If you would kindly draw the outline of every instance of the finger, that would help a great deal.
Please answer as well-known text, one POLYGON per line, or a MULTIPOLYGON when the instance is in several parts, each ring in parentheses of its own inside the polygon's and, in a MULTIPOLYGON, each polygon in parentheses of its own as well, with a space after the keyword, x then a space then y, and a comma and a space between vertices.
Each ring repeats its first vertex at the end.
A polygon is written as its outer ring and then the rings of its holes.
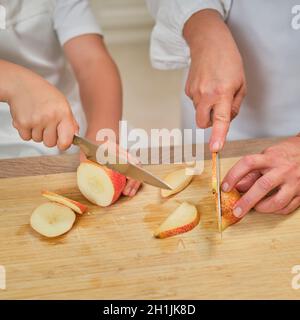
POLYGON ((211 115, 212 107, 214 103, 213 97, 206 94, 203 95, 197 94, 193 100, 194 105, 196 110, 196 122, 198 127, 204 129, 210 127, 212 124, 212 120, 211 115))
POLYGON ((236 94, 234 98, 232 103, 231 114, 231 120, 233 120, 238 114, 243 100, 246 94, 246 88, 244 84, 243 84, 236 94))
POLYGON ((43 141, 43 128, 33 128, 32 131, 31 136, 32 134, 32 140, 36 142, 40 142, 43 141))
POLYGON ((237 186, 235 186, 238 191, 244 193, 248 191, 250 189, 257 179, 261 177, 261 173, 258 171, 253 171, 251 172, 250 172, 235 185, 237 186))
POLYGON ((135 183, 135 180, 131 179, 128 179, 125 187, 123 191, 123 193, 125 196, 129 196, 133 187, 135 183))
POLYGON ((198 127, 204 129, 209 128, 212 124, 211 115, 212 107, 208 105, 204 105, 199 103, 197 106, 196 111, 196 123, 198 127))
POLYGON ((57 145, 57 130, 56 125, 52 125, 45 128, 43 134, 43 141, 44 145, 51 148, 57 145))
POLYGON ((281 173, 277 170, 271 170, 257 180, 249 190, 238 200, 233 209, 234 215, 239 218, 243 217, 248 211, 255 207, 258 202, 262 199, 270 192, 281 184, 283 178, 281 173))
POLYGON ((31 129, 25 129, 21 128, 23 129, 18 129, 19 134, 22 139, 26 141, 28 141, 32 139, 32 137, 31 133, 32 133, 31 129))
POLYGON ((216 152, 220 151, 223 147, 229 129, 231 117, 231 112, 232 98, 224 98, 222 102, 219 103, 213 107, 213 121, 212 132, 209 144, 211 152, 216 152))
POLYGON ((63 151, 70 147, 72 143, 74 135, 76 132, 76 128, 74 125, 73 119, 70 117, 66 118, 64 118, 59 124, 57 128, 58 142, 57 144, 59 149, 63 151))
POLYGON ((80 163, 86 161, 87 159, 85 154, 80 150, 79 155, 79 159, 80 163))
POLYGON ((286 207, 280 210, 274 212, 275 214, 279 214, 286 215, 293 212, 294 211, 300 206, 300 196, 296 196, 286 207))
POLYGON ((294 198, 295 192, 295 188, 292 187, 288 185, 283 185, 281 189, 274 194, 260 201, 255 207, 256 210, 260 212, 266 213, 270 213, 278 211, 288 206, 288 205, 292 200, 294 198))
POLYGON ((132 187, 131 191, 130 192, 129 196, 132 197, 135 195, 136 195, 137 192, 141 185, 141 183, 137 181, 136 181, 132 187))
POLYGON ((226 192, 230 191, 243 178, 249 173, 253 171, 262 169, 266 168, 269 164, 268 160, 266 156, 261 154, 257 154, 255 155, 249 155, 244 157, 237 162, 228 172, 223 180, 222 187, 222 191, 226 192))

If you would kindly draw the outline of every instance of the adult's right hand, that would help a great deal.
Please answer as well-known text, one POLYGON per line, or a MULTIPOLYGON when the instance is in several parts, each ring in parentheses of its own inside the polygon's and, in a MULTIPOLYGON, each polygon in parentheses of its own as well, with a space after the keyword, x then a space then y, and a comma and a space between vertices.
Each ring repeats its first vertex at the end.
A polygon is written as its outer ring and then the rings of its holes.
POLYGON ((191 17, 184 26, 184 36, 190 48, 191 60, 191 64, 185 90, 187 95, 192 99, 196 110, 196 122, 199 128, 207 128, 212 126, 212 133, 210 139, 210 148, 211 152, 216 152, 221 150, 225 142, 231 120, 238 114, 243 99, 246 93, 246 84, 243 66, 242 59, 231 33, 220 15, 216 10, 207 9, 198 12, 191 17))

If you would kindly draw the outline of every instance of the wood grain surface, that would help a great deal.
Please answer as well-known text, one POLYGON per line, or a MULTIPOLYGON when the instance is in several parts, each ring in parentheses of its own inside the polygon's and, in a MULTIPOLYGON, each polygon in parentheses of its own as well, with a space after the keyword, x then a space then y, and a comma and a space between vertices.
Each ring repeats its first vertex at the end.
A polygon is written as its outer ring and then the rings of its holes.
MULTIPOLYGON (((5 178, 23 176, 28 176, 59 173, 74 172, 79 164, 79 156, 76 154, 71 155, 67 154, 56 156, 46 156, 26 158, 8 159, 0 160, 0 178, 5 178)), ((267 139, 255 139, 239 141, 231 141, 227 142, 222 153, 223 158, 240 156, 248 154, 261 152, 262 150, 283 138, 269 138, 267 139)), ((206 144, 205 147, 205 159, 210 159, 210 153, 206 144)))
MULTIPOLYGON (((32 210, 38 205, 48 200, 41 198, 41 190, 46 189, 57 192, 88 204, 76 188, 75 173, 4 179, 0 179, 0 265, 5 266, 7 274, 7 289, 0 291, 0 299, 16 298, 21 299, 138 299, 197 299, 206 298, 245 299, 300 298, 300 291, 292 289, 292 266, 300 264, 300 211, 285 217, 251 212, 239 223, 225 230, 222 242, 216 230, 214 202, 211 193, 211 162, 206 160, 204 173, 194 178, 192 184, 181 193, 166 200, 161 199, 158 190, 150 186, 144 186, 137 196, 131 199, 124 197, 114 205, 105 209, 89 204, 90 214, 78 216, 75 226, 67 235, 54 239, 46 239, 40 236, 30 228, 29 221, 32 210), (192 231, 175 237, 162 240, 152 238, 153 231, 181 201, 188 201, 196 205, 201 214, 200 224, 192 231)), ((174 169, 173 165, 151 167, 153 173, 163 176, 174 169)), ((236 158, 222 159, 222 174, 236 162, 236 158)))

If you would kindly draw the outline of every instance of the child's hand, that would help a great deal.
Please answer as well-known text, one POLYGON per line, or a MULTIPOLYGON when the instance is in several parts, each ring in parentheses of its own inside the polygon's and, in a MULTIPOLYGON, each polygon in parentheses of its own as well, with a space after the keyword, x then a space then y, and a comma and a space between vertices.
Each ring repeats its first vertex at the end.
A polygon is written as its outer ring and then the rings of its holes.
POLYGON ((73 136, 78 130, 78 126, 72 114, 71 108, 66 99, 56 88, 37 75, 26 69, 10 63, 7 82, 10 81, 10 86, 7 91, 8 92, 6 100, 10 106, 10 110, 13 120, 13 125, 18 131, 22 139, 27 141, 32 139, 36 142, 42 142, 48 147, 53 147, 57 145, 60 150, 65 150, 72 144, 73 136))
POLYGON ((134 180, 130 178, 128 178, 125 188, 124 187, 123 193, 125 196, 129 196, 131 197, 135 196, 139 189, 141 185, 141 182, 134 180))

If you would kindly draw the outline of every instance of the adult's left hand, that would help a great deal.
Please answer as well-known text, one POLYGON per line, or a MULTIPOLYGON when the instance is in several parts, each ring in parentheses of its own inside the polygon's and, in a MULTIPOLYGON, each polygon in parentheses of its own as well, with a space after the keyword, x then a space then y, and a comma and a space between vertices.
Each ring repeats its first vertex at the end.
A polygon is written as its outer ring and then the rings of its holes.
POLYGON ((222 191, 227 192, 235 187, 241 192, 245 192, 239 201, 235 204, 234 211, 234 215, 241 218, 253 208, 260 212, 267 213, 288 214, 292 212, 300 206, 300 136, 296 136, 288 139, 264 150, 261 154, 247 155, 237 162, 229 171, 225 177, 222 184, 222 191))

